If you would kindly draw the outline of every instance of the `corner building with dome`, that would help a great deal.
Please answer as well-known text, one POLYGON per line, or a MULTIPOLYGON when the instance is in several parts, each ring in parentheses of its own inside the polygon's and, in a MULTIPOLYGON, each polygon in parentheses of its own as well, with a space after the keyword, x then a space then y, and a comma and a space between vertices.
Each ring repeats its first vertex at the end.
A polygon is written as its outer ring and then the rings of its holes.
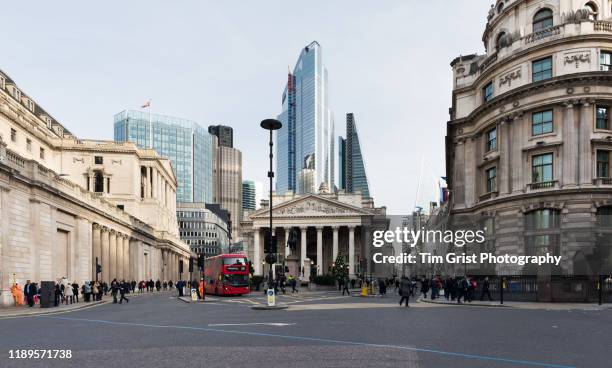
POLYGON ((539 301, 591 299, 589 287, 599 275, 612 273, 612 177, 609 169, 612 155, 612 0, 498 0, 490 9, 482 40, 487 53, 461 56, 452 61, 453 79, 452 107, 447 125, 446 156, 451 216, 468 218, 486 228, 487 241, 469 252, 493 252, 497 254, 530 255, 551 254, 563 256, 560 267, 532 267, 496 264, 488 272, 499 275, 537 275, 539 301))

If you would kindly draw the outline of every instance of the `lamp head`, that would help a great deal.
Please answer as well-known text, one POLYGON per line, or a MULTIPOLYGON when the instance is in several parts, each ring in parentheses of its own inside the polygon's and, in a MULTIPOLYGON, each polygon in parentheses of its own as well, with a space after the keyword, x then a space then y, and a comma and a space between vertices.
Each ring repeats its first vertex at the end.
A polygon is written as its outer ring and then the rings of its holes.
POLYGON ((275 119, 266 119, 262 121, 261 121, 260 125, 263 129, 270 130, 277 130, 281 128, 283 124, 279 121, 275 119))

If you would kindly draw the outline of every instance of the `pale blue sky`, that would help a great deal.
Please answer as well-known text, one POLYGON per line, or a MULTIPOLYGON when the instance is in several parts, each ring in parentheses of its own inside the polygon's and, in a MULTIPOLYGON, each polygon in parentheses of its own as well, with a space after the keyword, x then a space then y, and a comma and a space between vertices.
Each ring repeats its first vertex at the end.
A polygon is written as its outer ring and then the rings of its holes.
POLYGON ((316 39, 322 46, 324 62, 329 72, 331 107, 336 117, 336 133, 344 135, 344 119, 347 112, 355 113, 372 193, 377 205, 385 205, 392 214, 409 214, 414 206, 420 158, 426 156, 420 201, 426 203, 435 196, 434 187, 436 177, 444 175, 444 135, 451 99, 452 77, 449 63, 457 55, 483 51, 481 37, 491 0, 309 1, 148 1, 66 1, 8 2, 2 6, 1 66, 24 90, 76 135, 83 138, 113 139, 113 114, 127 108, 137 108, 148 99, 152 99, 154 112, 195 120, 204 126, 221 123, 234 127, 236 147, 242 150, 244 165, 243 178, 267 181, 267 139, 258 121, 279 114, 288 65, 292 68, 302 47, 316 39))

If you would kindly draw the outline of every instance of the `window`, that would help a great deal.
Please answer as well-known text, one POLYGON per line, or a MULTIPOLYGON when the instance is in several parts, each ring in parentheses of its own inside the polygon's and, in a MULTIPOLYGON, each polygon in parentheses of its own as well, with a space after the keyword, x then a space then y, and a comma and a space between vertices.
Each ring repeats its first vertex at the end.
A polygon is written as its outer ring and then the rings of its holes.
POLYGON ((598 222, 601 227, 610 228, 612 228, 612 207, 600 207, 602 208, 598 208, 597 215, 598 222))
POLYGON ((104 182, 103 181, 104 179, 102 173, 98 171, 97 170, 94 174, 94 192, 98 193, 102 193, 103 191, 104 182))
POLYGON ((548 209, 543 209, 534 211, 528 213, 525 218, 526 220, 526 230, 543 230, 556 229, 560 227, 560 213, 558 210, 548 209))
POLYGON ((497 192, 496 183, 496 167, 493 167, 486 170, 486 187, 487 193, 497 192))
POLYGON ((532 183, 538 183, 549 182, 553 181, 553 153, 546 153, 548 154, 537 155, 532 157, 532 183))
POLYGON ((101 156, 95 156, 94 159, 94 163, 97 165, 103 164, 103 157, 101 156))
POLYGON ((547 29, 553 26, 553 13, 551 9, 546 8, 541 10, 536 13, 533 19, 533 32, 536 32, 547 29))
POLYGON ((26 149, 29 151, 31 151, 32 147, 32 143, 31 139, 27 138, 26 141, 26 149))
POLYGON ((486 140, 487 138, 486 145, 486 150, 487 152, 492 151, 497 149, 497 137, 496 128, 493 128, 486 133, 486 140))
POLYGON ((21 99, 21 92, 15 87, 13 87, 12 91, 12 95, 16 100, 20 101, 21 99))
POLYGON ((553 132, 553 110, 546 110, 548 111, 537 112, 532 114, 532 135, 535 136, 553 132))
POLYGON ((597 178, 610 178, 610 167, 609 163, 610 159, 610 151, 604 150, 597 150, 597 178))
POLYGON ((120 204, 118 204, 117 207, 118 209, 123 210, 124 210, 124 205, 120 204))
POLYGON ((493 83, 491 80, 483 89, 483 96, 484 102, 486 102, 490 101, 493 97, 493 83))
POLYGON ((536 82, 552 78, 552 57, 548 57, 546 58, 537 60, 532 62, 532 82, 536 82))
POLYGON ((604 106, 597 106, 596 109, 596 129, 610 130, 609 123, 609 109, 611 108, 604 106))
POLYGON ((600 56, 600 70, 603 71, 611 71, 612 69, 612 53, 607 51, 601 51, 600 56))
POLYGON ((11 140, 12 142, 16 142, 17 140, 17 134, 16 130, 11 128, 11 140))
POLYGON ((26 98, 25 104, 28 110, 32 111, 32 113, 35 109, 34 103, 31 100, 27 99, 26 98))
POLYGON ((506 34, 504 33, 506 32, 500 32, 496 38, 496 40, 495 45, 497 50, 501 49, 503 47, 507 46, 506 44, 502 44, 502 38, 504 38, 506 34))
POLYGON ((40 159, 43 159, 44 161, 45 157, 45 152, 44 148, 40 148, 39 155, 40 159))
POLYGON ((0 75, 0 87, 1 89, 5 89, 5 85, 6 79, 5 80, 4 76, 0 75))

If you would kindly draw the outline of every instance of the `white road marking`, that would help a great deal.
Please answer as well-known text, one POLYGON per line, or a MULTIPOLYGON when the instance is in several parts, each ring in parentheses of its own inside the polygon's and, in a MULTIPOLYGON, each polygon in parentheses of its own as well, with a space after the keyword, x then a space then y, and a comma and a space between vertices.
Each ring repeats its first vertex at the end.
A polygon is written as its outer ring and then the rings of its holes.
POLYGON ((286 326, 295 325, 295 323, 235 323, 231 324, 208 324, 209 327, 222 326, 241 326, 260 325, 265 325, 269 326, 282 327, 286 326))

